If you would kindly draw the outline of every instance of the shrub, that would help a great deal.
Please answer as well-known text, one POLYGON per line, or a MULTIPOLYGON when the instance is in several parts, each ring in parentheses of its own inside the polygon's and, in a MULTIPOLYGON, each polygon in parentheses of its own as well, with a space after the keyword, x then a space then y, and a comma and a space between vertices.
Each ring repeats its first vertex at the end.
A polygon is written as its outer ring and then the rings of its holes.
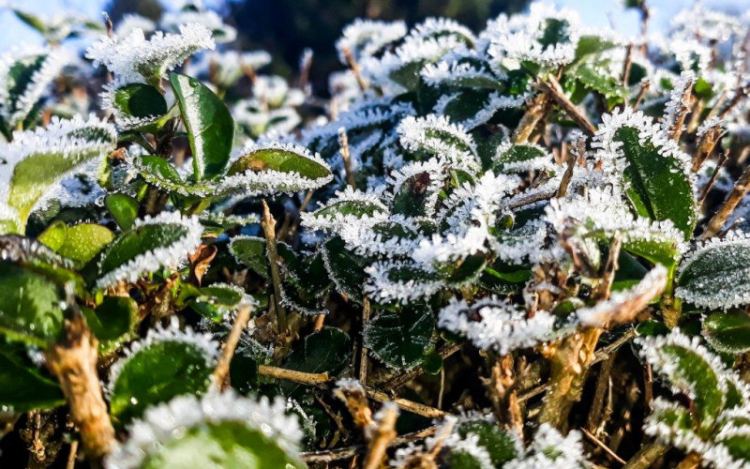
POLYGON ((44 468, 67 455, 73 462, 79 440, 87 464, 116 468, 252 467, 545 468, 624 467, 750 468, 750 393, 747 382, 750 345, 750 239, 745 214, 748 209, 746 23, 697 6, 678 15, 668 38, 646 36, 647 4, 631 1, 644 17, 644 37, 629 40, 604 29, 582 27, 577 13, 535 3, 527 14, 496 17, 478 34, 449 19, 428 19, 409 30, 403 22, 356 20, 335 45, 347 70, 331 76, 331 100, 314 97, 306 81, 314 56, 304 53, 297 85, 259 72, 271 59, 262 51, 230 51, 236 32, 215 13, 190 5, 157 23, 131 16, 106 30, 75 15, 51 21, 16 11, 48 40, 49 46, 8 51, 0 65, 0 158, 0 404, 30 448, 29 465, 44 468), (100 35, 84 54, 89 61, 72 61, 63 53, 67 36, 90 30, 100 35), (86 87, 102 88, 87 100, 86 87))

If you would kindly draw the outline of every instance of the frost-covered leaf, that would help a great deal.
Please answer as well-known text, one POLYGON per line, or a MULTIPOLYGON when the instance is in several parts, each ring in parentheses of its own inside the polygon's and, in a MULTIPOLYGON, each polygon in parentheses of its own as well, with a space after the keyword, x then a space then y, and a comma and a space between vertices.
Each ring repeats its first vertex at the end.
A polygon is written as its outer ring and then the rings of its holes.
POLYGON ((554 165, 551 155, 541 147, 537 145, 528 143, 511 145, 510 142, 506 142, 498 148, 493 163, 492 170, 497 173, 513 173, 536 170, 553 169, 554 165))
POLYGON ((134 224, 138 214, 139 206, 139 202, 134 198, 126 194, 109 194, 104 198, 104 203, 121 230, 129 230, 134 224))
POLYGON ((528 318, 524 309, 501 299, 484 298, 471 305, 462 300, 453 299, 450 304, 439 311, 438 326, 468 339, 479 349, 496 351, 502 355, 519 348, 532 347, 542 342, 550 340, 553 336, 556 318, 552 315, 543 311, 537 311, 533 318, 528 318))
POLYGON ((45 193, 77 167, 95 158, 102 157, 115 148, 117 135, 113 126, 92 116, 87 121, 78 116, 70 120, 59 120, 55 117, 45 129, 14 133, 13 141, 0 147, 0 154, 5 161, 0 167, 0 228, 6 221, 15 226, 15 231, 22 231, 28 217, 35 205, 45 193))
POLYGON ((633 207, 639 215, 659 221, 670 220, 676 228, 683 232, 686 240, 691 238, 696 219, 691 163, 689 156, 682 152, 675 142, 669 139, 651 119, 626 107, 624 111, 603 116, 604 123, 597 132, 593 145, 600 149, 598 153, 604 160, 611 161, 622 176, 621 184, 633 207))
POLYGON ((228 192, 239 192, 248 195, 256 195, 281 192, 293 192, 301 190, 318 188, 332 180, 333 176, 329 167, 317 154, 313 154, 303 147, 274 143, 268 143, 247 147, 241 151, 241 155, 233 161, 227 172, 227 176, 220 181, 220 190, 228 192))
POLYGON ((143 83, 130 83, 120 84, 116 83, 107 86, 106 92, 102 94, 103 107, 113 109, 118 126, 128 130, 147 130, 168 112, 167 102, 158 89, 151 85, 143 83))
POLYGON ((287 414, 287 404, 281 397, 271 401, 266 397, 252 399, 240 397, 230 391, 223 393, 212 393, 200 398, 193 396, 180 396, 166 403, 148 409, 141 419, 135 421, 130 427, 130 437, 105 460, 105 469, 181 469, 187 464, 194 467, 253 467, 257 469, 302 469, 306 467, 299 457, 299 446, 303 435, 296 416, 287 414))
POLYGON ((23 413, 31 410, 48 409, 54 408, 64 404, 64 397, 58 384, 52 379, 44 375, 28 358, 25 346, 6 342, 5 339, 0 339, 0 379, 4 384, 0 388, 0 409, 16 413, 23 413))
POLYGON ((208 389, 218 353, 218 347, 208 334, 197 334, 188 329, 183 332, 179 330, 176 320, 167 328, 159 327, 151 331, 146 339, 133 343, 126 355, 110 367, 108 389, 112 418, 121 425, 129 423, 132 419, 141 417, 148 407, 163 403, 183 394, 201 394, 208 389))
POLYGON ((68 227, 61 220, 51 225, 37 239, 64 257, 73 261, 76 266, 80 267, 86 264, 108 244, 114 239, 113 233, 107 228, 101 225, 84 223, 68 227))
POLYGON ((20 340, 42 346, 46 346, 48 342, 54 341, 61 335, 63 324, 63 311, 60 303, 65 299, 61 290, 50 278, 26 268, 12 264, 6 261, 0 261, 0 332, 11 339, 20 340))
POLYGON ((593 91, 598 93, 604 97, 608 105, 611 106, 624 102, 628 95, 628 89, 621 84, 619 77, 609 76, 594 68, 586 64, 581 64, 567 72, 567 78, 577 81, 575 93, 578 93, 578 87, 582 87, 586 92, 593 91))
POLYGON ((379 314, 366 325, 363 336, 365 347, 377 358, 390 367, 402 370, 409 370, 420 363, 424 354, 430 345, 435 326, 435 321, 430 309, 416 304, 412 304, 397 312, 391 312, 385 311, 379 314))
POLYGON ((461 437, 465 438, 471 435, 476 435, 477 439, 477 444, 485 448, 494 467, 500 467, 504 464, 516 458, 521 451, 520 447, 521 443, 518 438, 496 424, 498 423, 485 420, 470 420, 457 426, 456 431, 461 437))
POLYGON ((446 117, 431 114, 423 118, 406 117, 399 125, 400 142, 403 147, 416 152, 423 152, 430 156, 435 156, 459 168, 464 168, 476 173, 481 167, 476 147, 472 137, 462 126, 451 123, 446 117))
POLYGON ((200 288, 198 296, 190 301, 189 305, 195 311, 202 316, 217 322, 226 319, 232 312, 237 310, 239 306, 243 301, 247 302, 251 301, 242 288, 234 285, 220 283, 216 283, 209 286, 200 288))
POLYGON ((143 29, 136 28, 125 38, 103 36, 99 41, 88 48, 86 57, 94 61, 95 66, 103 65, 119 79, 124 81, 139 82, 145 78, 151 85, 158 85, 165 73, 183 62, 194 53, 203 49, 212 49, 216 46, 211 36, 211 31, 203 25, 193 23, 180 25, 180 34, 157 32, 146 39, 143 29))
POLYGON ((677 392, 685 393, 694 400, 698 411, 700 424, 707 426, 714 422, 724 407, 726 386, 721 377, 724 368, 719 357, 712 354, 702 345, 697 337, 691 338, 678 331, 674 331, 666 336, 641 337, 638 341, 642 344, 641 354, 653 368, 655 372, 665 377, 677 392))
POLYGON ((750 350, 750 318, 747 313, 741 310, 731 310, 724 312, 714 312, 707 316, 703 321, 703 335, 708 343, 716 350, 736 354, 744 353, 750 350))
POLYGON ((722 241, 714 238, 700 245, 682 261, 677 279, 678 287, 675 294, 683 300, 704 308, 719 308, 726 309, 736 306, 744 305, 750 302, 750 254, 750 239, 743 233, 731 232, 722 241))
POLYGON ((675 403, 670 402, 662 398, 656 398, 652 403, 652 408, 651 412, 648 416, 644 426, 645 433, 667 444, 673 445, 686 451, 702 450, 706 443, 695 433, 695 422, 689 410, 675 403))
POLYGON ((364 289, 376 300, 383 302, 396 302, 407 304, 418 299, 424 299, 434 294, 447 286, 434 271, 426 269, 416 263, 407 261, 399 261, 395 262, 379 262, 367 267, 365 271, 370 277, 364 289))
POLYGON ((225 104, 217 97, 215 93, 196 79, 181 74, 171 73, 170 80, 180 108, 183 122, 187 130, 193 159, 193 176, 196 181, 207 179, 214 179, 223 174, 229 160, 234 138, 234 122, 230 113, 225 104))
POLYGON ((184 260, 200 243, 202 228, 196 217, 189 218, 183 217, 178 213, 164 212, 154 218, 148 217, 136 221, 132 229, 122 234, 104 250, 98 264, 99 276, 95 285, 100 288, 115 284, 120 281, 134 282, 147 273, 156 271, 164 267, 174 267, 184 260))
POLYGON ((363 295, 363 287, 367 278, 364 270, 366 265, 365 260, 348 249, 341 238, 335 237, 325 243, 321 248, 324 263, 329 276, 334 283, 337 291, 344 294, 356 301, 362 301, 363 295))
POLYGON ((47 48, 35 47, 26 47, 19 49, 14 49, 0 57, 0 104, 0 120, 9 130, 25 124, 29 119, 34 120, 38 105, 46 90, 63 68, 64 62, 62 54, 47 48))
POLYGON ((336 193, 336 197, 331 200, 324 206, 311 213, 301 213, 302 225, 313 230, 325 229, 330 230, 337 230, 341 227, 359 222, 368 223, 385 218, 389 209, 373 194, 369 194, 356 191, 347 186, 345 191, 336 193))

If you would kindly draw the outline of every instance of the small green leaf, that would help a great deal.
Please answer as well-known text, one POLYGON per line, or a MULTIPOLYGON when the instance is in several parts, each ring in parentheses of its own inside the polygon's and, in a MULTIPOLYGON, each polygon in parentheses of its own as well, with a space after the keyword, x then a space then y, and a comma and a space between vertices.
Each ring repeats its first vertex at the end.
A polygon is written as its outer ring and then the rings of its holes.
POLYGON ((320 179, 328 179, 331 175, 330 169, 323 163, 301 152, 295 151, 295 147, 279 147, 260 148, 254 149, 241 156, 232 164, 227 173, 230 176, 243 174, 249 171, 256 173, 268 171, 273 171, 283 173, 296 173, 305 178, 313 180, 320 179))
POLYGON ((579 38, 575 54, 576 61, 580 60, 588 55, 605 51, 617 47, 617 43, 605 39, 599 36, 591 35, 584 35, 579 38))
POLYGON ((629 185, 626 193, 638 213, 654 220, 671 220, 677 229, 683 232, 686 240, 690 238, 696 222, 696 217, 694 205, 693 189, 683 161, 676 157, 666 154, 649 139, 642 139, 637 128, 624 126, 615 131, 614 141, 622 144, 621 150, 627 165, 623 170, 625 180, 629 185))
POLYGON ((57 221, 49 225, 45 231, 38 236, 37 240, 48 247, 57 253, 64 243, 66 238, 67 226, 64 221, 57 221))
POLYGON ((39 32, 43 34, 47 31, 47 27, 44 22, 41 18, 33 14, 25 12, 21 10, 13 8, 13 11, 18 18, 26 24, 39 32))
POLYGON ((139 203, 136 199, 125 194, 108 194, 104 200, 105 205, 120 228, 125 231, 131 229, 137 217, 139 208, 139 203))
POLYGON ((415 304, 410 304, 399 312, 383 312, 378 315, 365 326, 363 337, 365 346, 377 358, 390 367, 400 370, 407 370, 416 366, 420 363, 425 352, 430 346, 433 333, 435 329, 435 319, 429 308, 415 304))
POLYGON ((501 150, 493 160, 492 169, 495 173, 513 173, 543 169, 553 164, 551 157, 542 147, 532 144, 515 144, 501 150))
POLYGON ((7 343, 0 338, 0 380, 3 384, 0 388, 0 406, 14 413, 22 413, 31 410, 50 409, 64 404, 64 396, 58 384, 53 380, 45 376, 29 362, 24 345, 7 343))
POLYGON ((205 179, 213 179, 223 174, 229 160, 234 138, 234 122, 230 113, 225 104, 207 87, 194 78, 175 73, 170 73, 169 77, 180 107, 182 118, 188 133, 193 158, 194 176, 197 181, 205 179))
POLYGON ((324 262, 330 278, 334 283, 338 291, 346 295, 356 301, 361 301, 363 296, 362 289, 367 277, 364 271, 366 264, 365 259, 358 256, 346 248, 344 241, 340 237, 335 237, 325 243, 321 248, 324 262))
POLYGON ((82 310, 86 319, 87 324, 96 337, 101 341, 106 342, 115 342, 123 338, 133 331, 136 325, 136 321, 138 309, 137 303, 129 297, 113 296, 109 296, 104 298, 101 304, 93 310, 87 308, 82 310))
POLYGON ((43 347, 59 338, 62 331, 63 319, 63 312, 60 305, 64 298, 59 287, 48 278, 29 269, 14 265, 7 262, 0 262, 0 333, 12 339, 20 340, 38 345, 43 347))
POLYGON ((167 104, 163 95, 154 87, 150 85, 141 83, 131 83, 118 88, 114 93, 114 103, 117 109, 125 115, 131 117, 143 119, 162 116, 168 112, 167 104))
POLYGON ((240 304, 245 298, 244 292, 238 287, 227 284, 215 284, 210 286, 201 288, 199 290, 200 295, 191 301, 189 305, 192 309, 205 318, 218 322, 224 319, 226 314, 237 309, 240 304))
POLYGON ((199 394, 205 392, 208 388, 213 370, 212 362, 214 357, 208 356, 206 350, 188 341, 167 338, 150 343, 133 352, 120 363, 114 365, 110 385, 111 393, 110 404, 112 419, 122 426, 141 416, 148 407, 167 402, 173 398, 185 394, 199 394))
POLYGON ((440 373, 443 369, 444 363, 442 356, 433 349, 429 349, 422 358, 421 366, 426 373, 433 375, 440 373))
POLYGON ((703 334, 709 344, 718 351, 739 354, 750 351, 750 316, 745 312, 741 310, 734 310, 726 312, 714 312, 704 319, 703 324, 703 334))

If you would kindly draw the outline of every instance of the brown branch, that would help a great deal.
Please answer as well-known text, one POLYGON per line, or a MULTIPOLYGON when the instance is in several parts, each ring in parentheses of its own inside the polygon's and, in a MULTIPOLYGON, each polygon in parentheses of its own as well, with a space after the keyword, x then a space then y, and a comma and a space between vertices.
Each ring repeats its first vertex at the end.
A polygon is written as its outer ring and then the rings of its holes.
POLYGON ((367 455, 362 469, 378 469, 386 455, 386 451, 389 446, 397 436, 395 426, 398 415, 398 411, 391 405, 385 405, 381 410, 379 419, 373 431, 368 447, 367 455))
POLYGON ((513 135, 513 143, 517 144, 527 142, 540 121, 544 116, 549 98, 547 92, 540 92, 535 95, 526 107, 526 111, 520 121, 513 135))
POLYGON ((669 450, 669 446, 658 443, 651 443, 641 448, 641 450, 632 457, 622 469, 646 469, 648 468, 669 450))
MULTIPOLYGON (((592 400, 591 409, 588 416, 586 427, 588 431, 596 434, 601 422, 601 417, 604 404, 604 399, 606 391, 610 383, 610 377, 613 364, 616 357, 616 353, 612 353, 606 360, 602 362, 597 379, 594 396, 592 400)), ((624 460, 622 463, 625 464, 624 460)))
POLYGON ((722 153, 718 162, 714 170, 712 175, 702 192, 700 198, 698 202, 698 206, 702 207, 709 193, 713 187, 721 169, 728 159, 726 152, 722 153))
POLYGON ((518 384, 513 367, 513 359, 512 355, 506 355, 496 359, 490 370, 490 379, 483 379, 484 384, 487 389, 492 406, 493 412, 498 422, 519 436, 523 437, 523 419, 517 393, 518 384))
POLYGON ((340 127, 338 131, 341 154, 344 165, 347 182, 348 185, 355 189, 356 189, 356 182, 351 165, 351 159, 350 148, 348 142, 348 138, 344 127, 340 127))
POLYGON ((618 462, 622 464, 627 464, 627 462, 620 457, 611 449, 607 446, 594 435, 584 428, 581 429, 583 435, 604 451, 608 455, 613 459, 618 462))
POLYGON ((282 368, 268 365, 259 365, 258 372, 260 375, 277 379, 281 379, 300 384, 313 386, 323 384, 329 382, 330 378, 327 372, 321 373, 310 373, 282 368))
POLYGON ((717 124, 706 131, 701 138, 700 142, 693 161, 692 171, 696 172, 701 168, 705 161, 710 156, 722 135, 723 135, 723 129, 721 124, 717 124))
POLYGON ((716 235, 722 228, 735 209, 750 189, 750 166, 747 166, 733 188, 727 196, 723 204, 709 222, 704 232, 700 239, 706 239, 716 235))
POLYGON ((361 73, 361 70, 353 55, 348 47, 343 47, 343 53, 349 66, 354 74, 361 91, 365 91, 368 87, 361 73))
MULTIPOLYGON (((389 379, 375 383, 380 389, 397 390, 413 379, 423 374, 425 372, 421 364, 413 369, 407 372, 389 379)), ((444 360, 463 348, 461 343, 451 343, 440 348, 437 352, 441 357, 444 360)))
POLYGON ((439 409, 405 399, 401 398, 391 398, 387 393, 369 388, 365 388, 365 390, 367 397, 375 401, 383 403, 393 401, 400 409, 429 418, 443 418, 447 413, 439 409))
POLYGON ((279 257, 277 252, 275 228, 276 222, 270 211, 265 199, 262 200, 263 209, 263 213, 261 221, 261 226, 265 234, 266 240, 267 257, 269 261, 274 291, 274 304, 278 322, 278 331, 284 333, 288 330, 286 312, 281 303, 281 279, 278 261, 279 257))
POLYGON ((235 321, 223 349, 222 354, 215 369, 213 376, 215 385, 222 391, 226 389, 227 385, 229 384, 227 379, 229 375, 230 365, 241 336, 250 319, 252 308, 249 303, 243 303, 239 308, 235 321))
POLYGON ((72 319, 65 321, 65 336, 62 341, 51 346, 46 353, 47 364, 52 373, 56 375, 68 403, 72 422, 79 427, 85 453, 96 460, 109 453, 114 442, 114 432, 103 396, 97 370, 97 340, 90 332, 81 314, 76 312, 72 319))
POLYGON ((637 109, 645 96, 650 87, 650 80, 645 79, 640 82, 640 88, 635 100, 632 105, 632 109, 637 109))
MULTIPOLYGON (((367 377, 369 369, 368 350, 363 343, 360 350, 360 357, 359 380, 363 385, 367 385, 367 377)), ((368 296, 364 294, 363 302, 362 321, 362 325, 363 337, 364 335, 364 330, 370 319, 370 314, 371 310, 370 303, 368 296)))
POLYGON ((571 152, 568 156, 567 166, 562 178, 555 197, 558 198, 563 198, 567 193, 568 187, 572 178, 577 159, 577 156, 571 152))
POLYGON ((697 469, 700 467, 702 460, 701 454, 695 452, 691 452, 677 465, 676 469, 697 469))
POLYGON ((670 139, 677 141, 679 140, 682 134, 685 120, 691 106, 692 98, 693 81, 691 79, 687 84, 680 99, 679 106, 679 110, 678 110, 674 120, 668 130, 667 133, 670 139))
POLYGON ((542 85, 547 91, 552 98, 571 118, 584 132, 590 136, 594 135, 596 131, 596 127, 592 124, 579 108, 565 95, 560 84, 555 78, 550 76, 547 80, 542 82, 542 85))
POLYGON ((631 42, 626 49, 626 54, 623 67, 623 71, 621 77, 622 84, 627 87, 630 75, 632 64, 632 54, 634 46, 631 42))

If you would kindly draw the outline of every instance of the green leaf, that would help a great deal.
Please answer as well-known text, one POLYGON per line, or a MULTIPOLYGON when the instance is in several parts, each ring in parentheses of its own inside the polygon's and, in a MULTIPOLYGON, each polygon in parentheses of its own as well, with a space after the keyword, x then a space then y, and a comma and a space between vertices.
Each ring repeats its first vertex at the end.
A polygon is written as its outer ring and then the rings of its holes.
POLYGON ((50 342, 54 341, 61 335, 63 322, 63 311, 60 305, 64 298, 59 287, 48 278, 29 269, 14 265, 7 262, 0 262, 0 334, 4 334, 11 339, 23 341, 44 347, 50 342))
POLYGON ((150 85, 139 83, 130 83, 119 88, 115 91, 114 102, 119 110, 129 116, 141 118, 145 118, 155 116, 160 116, 168 112, 168 107, 163 95, 154 87, 150 85))
POLYGON ((0 406, 14 413, 22 413, 31 410, 50 409, 64 404, 64 396, 58 384, 53 380, 45 376, 29 362, 25 347, 19 344, 12 344, 0 339, 0 380, 3 384, 0 388, 0 406))
POLYGON ((125 231, 131 229, 137 217, 139 208, 139 203, 136 199, 125 194, 108 194, 104 200, 105 205, 120 228, 125 231))
POLYGON ((393 213, 405 215, 409 217, 413 217, 428 216, 434 214, 437 201, 436 193, 441 187, 432 180, 438 176, 437 175, 426 171, 411 176, 404 181, 399 188, 393 199, 392 206, 393 213))
POLYGON ((692 397, 697 411, 697 416, 701 425, 707 428, 714 422, 724 407, 724 395, 721 384, 721 375, 723 368, 718 357, 712 355, 701 345, 683 334, 674 332, 666 336, 647 337, 643 339, 644 348, 642 352, 647 361, 652 365, 654 371, 662 375, 678 390, 692 397))
POLYGON ((606 98, 607 104, 612 105, 624 102, 628 95, 628 90, 624 87, 619 79, 602 73, 593 67, 586 64, 581 64, 568 72, 568 77, 578 81, 587 90, 594 91, 599 93, 606 98))
POLYGON ((654 220, 671 220, 677 229, 683 232, 686 240, 691 238, 696 221, 693 192, 689 176, 685 169, 685 163, 675 156, 666 154, 649 139, 642 141, 636 128, 625 126, 615 131, 614 141, 622 144, 621 150, 624 158, 628 165, 623 171, 626 182, 629 186, 626 193, 637 212, 654 220))
POLYGON ((199 290, 200 295, 191 301, 189 305, 192 309, 205 318, 215 321, 222 321, 227 313, 237 309, 240 304, 245 298, 244 292, 238 287, 227 284, 215 284, 210 286, 201 288, 199 290))
POLYGON ((167 402, 173 398, 185 394, 200 394, 208 389, 213 369, 213 357, 208 356, 206 350, 189 341, 166 338, 149 343, 137 349, 121 362, 114 365, 110 385, 111 392, 110 405, 112 419, 121 426, 129 423, 132 419, 140 417, 149 406, 167 402))
POLYGON ((709 244, 699 248, 691 255, 683 261, 677 279, 678 287, 676 291, 676 296, 688 302, 704 308, 718 309, 744 305, 750 303, 750 240, 742 237, 733 237, 729 236, 723 241, 709 244))
POLYGON ((14 8, 13 11, 18 18, 26 24, 39 32, 43 34, 47 31, 47 27, 40 17, 33 14, 22 11, 14 8))
POLYGON ((378 202, 365 200, 338 200, 327 205, 313 212, 311 216, 317 219, 322 219, 344 217, 352 216, 358 218, 371 217, 378 213, 386 213, 387 209, 383 204, 378 202))
POLYGON ((470 421, 460 424, 456 430, 458 434, 465 438, 471 434, 478 436, 478 444, 486 449, 494 466, 499 467, 518 456, 518 442, 516 438, 505 430, 493 422, 477 420, 478 421, 470 421))
POLYGON ((711 346, 718 351, 736 354, 744 353, 750 350, 750 316, 745 312, 741 310, 733 310, 726 312, 714 312, 704 319, 703 324, 703 335, 711 346))
POLYGON ((181 111, 182 119, 188 133, 193 158, 194 176, 196 180, 213 179, 223 174, 229 160, 234 138, 234 122, 230 113, 225 104, 207 87, 194 78, 171 72, 169 76, 181 111))
POLYGON ((332 174, 329 168, 320 160, 313 158, 291 146, 273 146, 266 148, 262 147, 251 150, 234 161, 227 172, 228 176, 241 175, 249 171, 255 173, 262 173, 268 171, 273 171, 281 173, 295 173, 308 180, 328 180, 332 174))
POLYGON ((67 226, 65 239, 63 243, 56 251, 61 255, 69 259, 73 260, 76 266, 80 267, 84 265, 97 255, 100 251, 114 239, 113 233, 107 228, 101 225, 84 223, 68 227, 67 226))
MULTIPOLYGON (((326 326, 321 330, 310 334, 297 344, 287 359, 284 368, 311 373, 319 373, 328 372, 331 377, 335 377, 342 372, 349 363, 350 356, 352 352, 351 340, 348 334, 337 328, 326 326)), ((294 393, 301 386, 293 383, 283 383, 287 394, 294 393)))
POLYGON ((732 466, 735 467, 743 467, 750 463, 750 435, 743 434, 738 432, 739 433, 725 437, 718 442, 734 460, 732 466), (734 463, 735 460, 738 463, 734 463))
POLYGON ((576 61, 580 60, 588 55, 605 51, 618 46, 616 43, 605 39, 599 36, 589 35, 584 35, 579 38, 575 54, 576 61))
POLYGON ((410 304, 399 312, 383 312, 378 315, 365 326, 363 337, 365 347, 376 357, 388 366, 400 370, 407 370, 419 365, 424 354, 431 345, 432 336, 435 329, 435 319, 429 308, 416 304, 410 304))
POLYGON ((131 297, 111 296, 107 296, 95 310, 88 308, 82 309, 84 316, 89 327, 94 334, 101 342, 108 343, 112 343, 122 339, 130 334, 134 329, 137 323, 138 304, 131 297))
POLYGON ((541 169, 551 166, 553 162, 549 155, 542 147, 532 144, 515 144, 498 152, 492 163, 492 170, 496 173, 514 173, 541 169))
POLYGON ((106 140, 112 137, 101 129, 93 126, 89 128, 82 123, 82 127, 73 130, 68 134, 60 138, 59 144, 67 144, 66 140, 73 140, 77 144, 65 152, 59 151, 40 151, 30 154, 16 164, 12 171, 8 196, 8 204, 18 211, 19 231, 24 228, 32 209, 39 199, 55 184, 73 169, 86 162, 103 155, 114 148, 114 141, 106 140))
POLYGON ((362 301, 363 295, 363 286, 366 281, 367 277, 364 270, 367 264, 363 258, 355 254, 346 248, 344 241, 338 237, 334 237, 321 246, 321 251, 325 266, 330 278, 336 286, 336 290, 356 301, 362 301))
POLYGON ((180 218, 178 214, 172 214, 165 212, 162 216, 135 226, 130 230, 122 234, 104 249, 98 263, 98 274, 97 287, 105 287, 122 280, 135 281, 147 272, 153 272, 163 267, 178 263, 188 255, 200 242, 199 225, 196 221, 180 218), (159 256, 153 253, 159 249, 159 256))
POLYGON ((38 236, 37 240, 57 253, 65 242, 67 231, 67 225, 62 221, 55 221, 47 227, 45 231, 38 236))
POLYGON ((207 423, 188 429, 178 438, 174 438, 159 447, 157 453, 151 455, 140 465, 140 469, 182 469, 186 467, 205 468, 293 469, 304 469, 306 465, 281 449, 273 439, 265 436, 261 430, 252 428, 240 422, 226 421, 218 423, 207 423))

